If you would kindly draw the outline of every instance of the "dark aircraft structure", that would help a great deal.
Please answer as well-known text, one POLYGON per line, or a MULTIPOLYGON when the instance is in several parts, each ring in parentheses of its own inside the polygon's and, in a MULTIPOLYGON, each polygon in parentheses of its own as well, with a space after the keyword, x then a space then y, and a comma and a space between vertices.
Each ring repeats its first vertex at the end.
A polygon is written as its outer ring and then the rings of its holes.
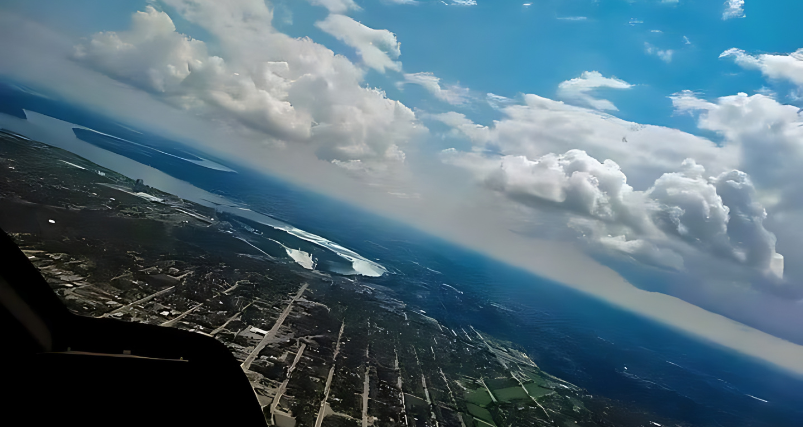
POLYGON ((213 338, 177 329, 105 319, 84 317, 70 313, 35 267, 9 236, 0 230, 0 321, 3 330, 0 357, 2 369, 2 425, 38 425, 122 426, 171 425, 176 426, 213 425, 264 426, 266 421, 254 392, 239 364, 226 347, 213 338))

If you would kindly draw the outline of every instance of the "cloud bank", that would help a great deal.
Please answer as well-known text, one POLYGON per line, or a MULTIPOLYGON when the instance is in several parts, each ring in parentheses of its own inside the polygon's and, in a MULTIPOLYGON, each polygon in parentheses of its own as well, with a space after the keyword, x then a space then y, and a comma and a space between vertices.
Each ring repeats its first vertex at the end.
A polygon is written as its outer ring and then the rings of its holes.
POLYGON ((512 200, 529 206, 556 207, 577 215, 586 220, 571 223, 594 242, 629 255, 642 262, 678 270, 684 269, 684 256, 694 256, 696 251, 711 253, 780 278, 783 274, 783 257, 775 251, 776 237, 763 227, 766 211, 756 199, 753 184, 745 173, 734 169, 715 176, 706 176, 705 168, 690 159, 683 161, 678 171, 663 174, 646 191, 635 191, 627 182, 627 177, 613 160, 599 161, 581 150, 571 150, 563 154, 550 153, 532 160, 524 156, 486 156, 476 153, 461 153, 452 149, 443 152, 444 162, 470 170, 485 187, 502 194, 512 200))
POLYGON ((723 140, 717 143, 673 129, 627 122, 594 110, 570 106, 534 95, 524 95, 519 103, 497 105, 504 117, 489 126, 476 124, 463 115, 453 112, 432 116, 451 128, 450 132, 473 143, 471 150, 442 152, 442 161, 469 172, 479 184, 517 205, 569 215, 568 225, 583 234, 590 245, 651 265, 685 272, 697 280, 719 282, 726 264, 738 265, 745 272, 740 281, 780 295, 800 295, 796 287, 803 272, 797 266, 803 255, 787 243, 782 251, 776 249, 776 236, 765 226, 769 220, 775 229, 787 233, 799 228, 803 206, 803 192, 798 184, 803 178, 799 166, 803 161, 803 111, 795 106, 785 105, 765 95, 738 94, 708 101, 686 90, 671 97, 677 113, 695 115, 699 129, 716 132, 723 140), (786 250, 792 254, 791 265, 784 266, 786 250), (707 258, 723 260, 704 265, 707 258), (781 272, 790 268, 790 275, 781 272))

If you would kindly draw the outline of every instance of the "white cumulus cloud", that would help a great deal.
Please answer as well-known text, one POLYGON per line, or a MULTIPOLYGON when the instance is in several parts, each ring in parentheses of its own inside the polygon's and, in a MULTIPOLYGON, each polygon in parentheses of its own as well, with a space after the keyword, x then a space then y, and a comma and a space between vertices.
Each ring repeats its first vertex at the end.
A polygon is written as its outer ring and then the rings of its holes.
POLYGON ((574 101, 591 107, 600 110, 610 110, 617 111, 618 109, 613 103, 607 100, 594 98, 591 94, 595 90, 600 88, 627 89, 633 86, 622 80, 614 78, 607 78, 597 71, 587 71, 582 73, 580 77, 565 81, 559 84, 557 94, 559 98, 570 101, 574 101))
POLYGON ((523 156, 487 156, 473 152, 461 152, 451 149, 442 153, 444 162, 470 170, 484 186, 524 205, 564 209, 580 217, 574 224, 596 243, 629 255, 644 262, 680 270, 684 265, 684 256, 692 256, 699 251, 727 259, 767 274, 783 276, 783 257, 775 251, 775 236, 763 227, 766 211, 756 199, 756 192, 748 176, 739 170, 726 171, 716 176, 707 176, 703 167, 690 159, 683 161, 679 170, 663 174, 646 191, 635 191, 627 182, 627 176, 613 160, 600 161, 581 150, 570 150, 563 154, 550 153, 534 159, 523 156))
POLYGON ((239 73, 221 57, 208 55, 205 43, 178 33, 170 17, 148 5, 144 11, 134 13, 129 31, 96 33, 87 43, 76 45, 74 59, 110 76, 157 95, 170 102, 183 108, 212 109, 219 113, 234 117, 244 124, 259 130, 269 132, 282 138, 300 139, 309 138, 311 117, 293 108, 286 96, 286 81, 278 75, 288 67, 284 62, 263 63, 261 72, 255 77, 261 84, 256 86, 251 78, 239 73))
POLYGON ((370 28, 345 15, 332 14, 322 21, 317 22, 316 26, 335 37, 344 43, 354 48, 367 66, 383 73, 388 69, 395 71, 401 71, 401 63, 395 60, 401 55, 400 44, 393 33, 387 30, 379 30, 370 28))
POLYGON ((440 82, 440 78, 429 72, 418 72, 420 73, 404 74, 404 80, 397 85, 401 88, 406 84, 416 84, 423 87, 438 99, 453 105, 459 105, 464 104, 469 101, 469 89, 460 86, 456 84, 441 86, 440 82))
POLYGON ((778 55, 768 54, 752 55, 748 54, 743 50, 735 48, 731 48, 723 52, 719 58, 733 58, 736 63, 743 68, 760 70, 763 75, 769 78, 776 79, 785 79, 799 86, 803 86, 803 48, 800 49, 787 55, 778 55))
POLYGON ((322 160, 343 162, 360 161, 364 169, 381 169, 404 161, 403 145, 426 130, 417 120, 414 113, 400 102, 386 98, 384 92, 363 86, 363 70, 341 56, 307 38, 292 38, 277 31, 271 25, 272 13, 261 0, 241 0, 225 3, 209 0, 167 0, 184 18, 204 28, 219 41, 221 56, 210 55, 204 42, 192 39, 178 32, 167 14, 150 7, 133 15, 130 29, 122 32, 101 32, 75 47, 74 59, 85 66, 143 90, 168 103, 219 121, 234 121, 276 143, 303 143, 312 145, 322 160))
POLYGON ((782 104, 770 97, 760 94, 749 96, 743 93, 720 98, 713 102, 700 99, 694 93, 687 91, 676 94, 672 98, 675 107, 679 112, 699 113, 698 124, 700 128, 716 132, 722 135, 726 144, 739 150, 740 168, 749 172, 756 183, 763 189, 781 192, 780 198, 784 205, 803 206, 800 196, 799 182, 803 179, 803 171, 798 167, 803 161, 803 111, 795 106, 782 104))
POLYGON ((726 7, 723 13, 722 18, 724 20, 735 18, 741 18, 745 17, 744 9, 744 0, 726 0, 725 5, 726 7))

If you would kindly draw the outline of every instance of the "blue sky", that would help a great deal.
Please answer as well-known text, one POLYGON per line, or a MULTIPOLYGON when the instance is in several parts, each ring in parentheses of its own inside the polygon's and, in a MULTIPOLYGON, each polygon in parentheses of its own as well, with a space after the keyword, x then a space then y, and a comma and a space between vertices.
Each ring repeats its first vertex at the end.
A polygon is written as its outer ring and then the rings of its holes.
POLYGON ((523 1, 285 0, 22 1, 12 0, 0 5, 0 77, 23 82, 132 126, 180 140, 237 166, 254 168, 391 217, 701 337, 803 373, 803 333, 795 326, 803 322, 803 245, 803 204, 798 183, 803 179, 803 37, 798 29, 803 3, 797 1, 527 0, 523 1))
MULTIPOLYGON (((692 121, 674 115, 669 95, 687 89, 699 91, 712 98, 740 92, 753 93, 763 87, 789 89, 781 82, 767 82, 759 73, 742 70, 732 62, 717 58, 725 50, 737 46, 749 52, 790 52, 799 48, 800 38, 790 37, 800 24, 795 17, 803 13, 803 4, 793 1, 748 3, 745 10, 750 19, 721 19, 725 5, 717 1, 665 3, 659 1, 531 1, 527 8, 522 1, 479 2, 476 6, 446 6, 439 1, 421 2, 415 6, 377 1, 360 3, 362 9, 349 14, 370 28, 383 28, 394 32, 402 45, 402 60, 406 72, 430 71, 445 81, 459 84, 481 92, 489 92, 510 97, 526 92, 553 98, 560 82, 579 76, 583 71, 596 70, 607 76, 614 76, 638 86, 626 93, 605 93, 620 108, 617 116, 634 121, 682 128, 688 131, 698 131, 692 121), (645 42, 659 49, 674 51, 671 63, 645 53, 645 42), (586 18, 582 20, 562 20, 558 18, 586 18), (768 31, 767 22, 772 22, 772 31, 768 31)), ((294 36, 310 36, 339 53, 355 58, 354 51, 314 26, 314 22, 326 18, 327 10, 303 2, 286 2, 277 11, 277 27, 294 36), (281 24, 288 11, 293 24, 281 24)), ((393 96, 412 106, 438 108, 422 90, 395 91, 392 85, 393 76, 371 73, 367 82, 384 88, 393 96)), ((474 107, 466 110, 480 122, 495 117, 487 111, 474 107)))

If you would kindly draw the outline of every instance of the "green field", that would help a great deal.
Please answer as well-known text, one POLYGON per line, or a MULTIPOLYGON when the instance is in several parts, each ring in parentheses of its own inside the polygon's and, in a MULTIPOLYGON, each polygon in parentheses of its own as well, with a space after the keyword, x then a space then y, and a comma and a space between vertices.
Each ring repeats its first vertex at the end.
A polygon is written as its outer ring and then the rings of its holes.
POLYGON ((491 390, 502 389, 518 386, 518 382, 511 378, 493 378, 491 379, 486 379, 485 382, 491 390))
POLYGON ((467 408, 470 414, 477 418, 487 422, 495 425, 491 414, 488 410, 473 404, 467 402, 467 408))
POLYGON ((535 383, 526 383, 525 387, 530 395, 534 398, 537 398, 555 392, 552 390, 541 387, 535 383))
POLYGON ((474 390, 468 391, 463 394, 467 402, 483 407, 485 407, 493 401, 485 388, 479 388, 474 390))
POLYGON ((494 395, 496 396, 498 400, 508 403, 515 400, 529 400, 528 396, 524 389, 519 386, 515 386, 497 390, 493 390, 494 395))

